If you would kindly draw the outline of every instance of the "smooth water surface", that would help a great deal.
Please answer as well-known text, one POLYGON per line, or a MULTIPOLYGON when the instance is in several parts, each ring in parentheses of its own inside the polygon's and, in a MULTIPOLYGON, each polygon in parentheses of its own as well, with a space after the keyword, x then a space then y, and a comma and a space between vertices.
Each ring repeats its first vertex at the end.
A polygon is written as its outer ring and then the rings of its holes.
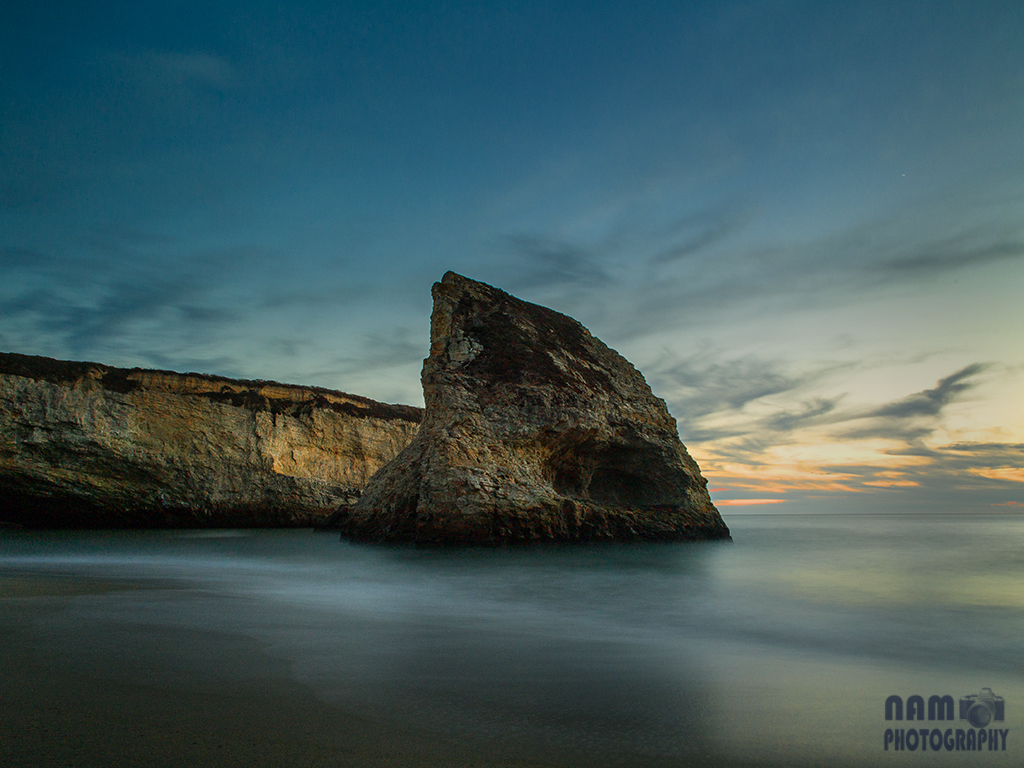
POLYGON ((203 705, 203 731, 192 744, 170 740, 167 749, 198 764, 267 764, 284 759, 291 765, 418 764, 477 765, 751 765, 1022 764, 1024 749, 1024 516, 746 515, 728 516, 734 542, 441 549, 355 545, 308 531, 6 532, 0 538, 0 614, 8 646, 23 649, 8 664, 29 665, 51 688, 22 702, 52 731, 67 730, 67 739, 50 742, 33 731, 32 718, 0 714, 10 760, 79 765, 164 764, 142 746, 170 728, 179 713, 203 705), (905 723, 883 719, 887 696, 972 695, 989 686, 1005 705, 1006 749, 973 754, 882 750, 886 727, 969 727, 968 723, 905 723), (274 721, 269 682, 307 697, 321 729, 274 721), (254 750, 243 756, 228 736, 216 760, 208 742, 234 726, 231 709, 250 707, 263 722, 246 741, 254 750), (162 700, 161 719, 118 706, 149 697, 162 700), (117 736, 94 744, 82 734, 106 728, 103 716, 118 720, 117 736), (75 702, 94 714, 88 726, 78 724, 75 702), (370 731, 357 754, 345 745, 370 731))

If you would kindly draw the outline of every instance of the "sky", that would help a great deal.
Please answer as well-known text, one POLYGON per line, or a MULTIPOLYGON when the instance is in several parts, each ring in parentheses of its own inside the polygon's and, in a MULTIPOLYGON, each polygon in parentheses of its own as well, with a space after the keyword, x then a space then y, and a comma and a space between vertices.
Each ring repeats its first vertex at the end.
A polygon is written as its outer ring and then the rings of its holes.
POLYGON ((993 513, 1024 511, 1024 24, 1024 3, 1010 2, 405 2, 110 2, 7 4, 0 19, 0 351, 323 386, 391 402, 422 405, 419 372, 429 344, 430 285, 450 269, 572 316, 633 363, 667 404, 723 512, 814 511, 993 513))

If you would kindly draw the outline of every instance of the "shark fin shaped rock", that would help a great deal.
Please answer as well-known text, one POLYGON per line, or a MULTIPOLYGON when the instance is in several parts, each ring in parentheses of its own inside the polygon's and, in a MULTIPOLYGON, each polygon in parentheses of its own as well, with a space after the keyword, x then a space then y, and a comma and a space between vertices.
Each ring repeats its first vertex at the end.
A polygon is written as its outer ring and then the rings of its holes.
POLYGON ((371 478, 357 503, 338 517, 343 536, 358 540, 453 544, 492 544, 533 541, 660 540, 664 541, 729 538, 729 530, 712 503, 699 468, 679 439, 675 421, 636 368, 570 317, 518 299, 497 288, 449 272, 432 288, 431 346, 421 374, 426 406, 420 430, 410 444, 371 478))

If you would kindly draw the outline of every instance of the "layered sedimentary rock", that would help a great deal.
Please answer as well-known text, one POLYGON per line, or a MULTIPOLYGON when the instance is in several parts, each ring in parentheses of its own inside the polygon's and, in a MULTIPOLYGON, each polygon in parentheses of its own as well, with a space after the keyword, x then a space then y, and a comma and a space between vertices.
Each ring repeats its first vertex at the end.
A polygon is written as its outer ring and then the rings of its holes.
POLYGON ((341 505, 354 503, 369 477, 409 443, 420 426, 421 409, 381 404, 365 398, 317 388, 138 369, 131 370, 0 353, 0 522, 39 526, 235 526, 316 524, 341 505))
POLYGON ((426 406, 420 432, 402 452, 371 479, 358 502, 338 515, 343 534, 356 539, 451 543, 492 543, 537 540, 676 540, 729 537, 728 529, 713 505, 699 469, 682 444, 664 401, 654 396, 640 372, 570 317, 517 299, 500 290, 449 272, 433 288, 430 355, 423 365, 422 381, 426 406))

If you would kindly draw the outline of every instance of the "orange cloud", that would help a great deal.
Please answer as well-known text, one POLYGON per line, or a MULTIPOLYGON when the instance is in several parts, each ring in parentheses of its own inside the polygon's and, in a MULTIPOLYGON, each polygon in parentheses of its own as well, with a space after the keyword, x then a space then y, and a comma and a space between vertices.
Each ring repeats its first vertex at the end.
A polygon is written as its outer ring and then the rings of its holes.
MULTIPOLYGON (((849 405, 844 409, 823 407, 840 400, 832 395, 793 401, 783 396, 742 400, 737 407, 725 396, 716 402, 717 410, 706 411, 692 421, 710 438, 688 447, 713 485, 759 498, 766 494, 793 497, 797 494, 885 494, 893 501, 900 490, 909 499, 919 490, 946 488, 975 493, 980 489, 1005 491, 1007 482, 1024 483, 1024 439, 1020 426, 1000 421, 1000 429, 992 432, 971 413, 961 395, 977 384, 967 380, 985 368, 977 363, 939 380, 935 387, 877 405, 849 405)), ((741 500, 726 500, 724 506, 753 503, 741 500)))
POLYGON ((717 475, 717 480, 728 482, 730 488, 741 489, 763 493, 783 493, 794 490, 845 491, 849 492, 859 490, 856 486, 857 476, 850 474, 830 471, 810 466, 795 466, 791 464, 768 464, 768 457, 766 463, 760 466, 751 466, 739 464, 723 464, 716 466, 712 463, 705 471, 705 475, 717 475))
POLYGON ((751 457, 731 455, 728 445, 704 445, 691 452, 700 464, 706 477, 716 483, 759 493, 785 493, 791 491, 859 492, 870 491, 869 482, 877 487, 913 487, 918 484, 909 479, 907 470, 918 471, 933 460, 928 457, 897 453, 900 444, 889 441, 831 441, 822 436, 817 440, 769 447, 751 457))
POLYGON ((786 499, 732 499, 728 500, 715 501, 715 506, 736 506, 761 505, 783 503, 786 499))
POLYGON ((1024 482, 1024 468, 1018 468, 1008 467, 1006 468, 973 468, 968 470, 972 473, 984 477, 988 479, 1003 480, 1018 482, 1024 482))

